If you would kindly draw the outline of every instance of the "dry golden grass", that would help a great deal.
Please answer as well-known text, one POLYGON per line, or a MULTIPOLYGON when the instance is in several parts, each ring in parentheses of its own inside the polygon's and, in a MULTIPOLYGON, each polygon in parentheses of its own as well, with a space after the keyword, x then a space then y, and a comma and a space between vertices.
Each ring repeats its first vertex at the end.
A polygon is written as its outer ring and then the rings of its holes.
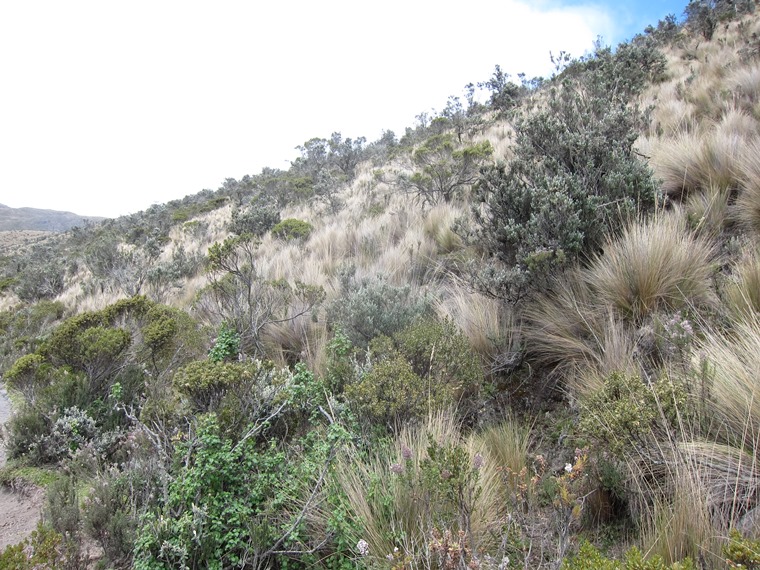
POLYGON ((725 285, 723 295, 725 303, 730 313, 740 318, 746 317, 756 313, 760 313, 760 254, 751 246, 745 249, 742 256, 734 265, 730 279, 725 285))
POLYGON ((450 278, 448 283, 439 288, 434 301, 436 312, 440 317, 451 319, 468 339, 471 347, 481 358, 484 363, 492 364, 500 356, 515 351, 519 333, 514 315, 497 300, 474 291, 460 280, 450 278))
POLYGON ((682 217, 676 214, 658 214, 646 221, 629 225, 618 240, 609 242, 604 248, 604 254, 595 259, 588 271, 588 278, 598 300, 633 322, 639 322, 656 311, 664 309, 677 310, 687 306, 703 306, 715 303, 712 281, 716 267, 714 246, 706 240, 696 237, 687 230, 682 217))
POLYGON ((685 201, 681 210, 689 225, 698 235, 708 238, 717 238, 726 227, 731 224, 731 213, 730 202, 732 194, 731 189, 711 186, 706 189, 690 194, 685 201))
POLYGON ((638 375, 639 370, 635 359, 636 341, 634 332, 606 307, 600 304, 583 271, 575 270, 556 283, 553 291, 536 299, 525 308, 521 332, 525 347, 532 363, 542 368, 552 370, 563 379, 564 386, 575 396, 587 394, 599 388, 604 377, 613 371, 624 370, 638 375))
POLYGON ((716 531, 711 523, 710 515, 698 482, 689 473, 678 473, 674 486, 674 496, 657 499, 646 516, 641 538, 644 553, 649 556, 660 555, 667 565, 671 565, 688 557, 694 561, 707 560, 711 567, 718 562, 720 555, 720 544, 716 531))
POLYGON ((746 229, 760 235, 760 140, 753 140, 746 145, 740 158, 738 166, 741 188, 736 201, 736 218, 746 229))
POLYGON ((702 139, 698 134, 684 133, 672 139, 665 139, 651 143, 652 158, 650 163, 657 178, 662 181, 662 190, 672 198, 679 198, 699 189, 704 182, 699 157, 702 147, 702 139))
MULTIPOLYGON (((760 316, 753 312, 742 319, 734 322, 730 330, 706 330, 695 346, 695 359, 699 359, 707 365, 710 398, 709 409, 715 421, 715 436, 740 448, 754 452, 758 450, 758 439, 760 432, 760 362, 757 356, 760 352, 760 316)), ((702 366, 702 362, 696 361, 695 366, 702 366)))

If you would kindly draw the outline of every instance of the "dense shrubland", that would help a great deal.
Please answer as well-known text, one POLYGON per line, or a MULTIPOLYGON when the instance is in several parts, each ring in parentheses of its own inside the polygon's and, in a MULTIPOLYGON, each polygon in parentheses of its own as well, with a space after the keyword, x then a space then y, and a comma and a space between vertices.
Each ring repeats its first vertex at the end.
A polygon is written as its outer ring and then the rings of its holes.
POLYGON ((3 437, 11 458, 0 479, 10 485, 22 480, 48 485, 44 525, 23 543, 0 553, 0 568, 82 568, 93 544, 100 568, 261 568, 268 567, 389 568, 758 568, 757 380, 760 345, 759 195, 760 79, 754 2, 698 1, 689 3, 682 22, 671 16, 615 50, 601 47, 577 61, 560 54, 554 76, 543 80, 512 79, 497 66, 492 77, 448 100, 442 112, 422 113, 400 139, 388 131, 376 142, 332 136, 307 140, 289 170, 269 170, 130 216, 79 229, 0 260, 4 312, 0 313, 0 369, 16 405, 3 437))

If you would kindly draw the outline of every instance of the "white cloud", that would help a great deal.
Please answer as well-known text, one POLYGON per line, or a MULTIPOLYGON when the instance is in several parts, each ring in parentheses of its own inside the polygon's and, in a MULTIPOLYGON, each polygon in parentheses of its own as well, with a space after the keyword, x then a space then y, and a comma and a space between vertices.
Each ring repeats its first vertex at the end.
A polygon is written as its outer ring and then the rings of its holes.
POLYGON ((395 0, 370 4, 344 0, 263 2, 223 1, 213 3, 182 1, 112 3, 97 1, 49 2, 4 3, 0 9, 0 161, 0 204, 72 210, 87 215, 121 215, 218 185, 224 178, 259 172, 262 166, 286 167, 295 154, 294 147, 309 138, 340 131, 346 136, 378 137, 383 127, 401 131, 420 111, 444 105, 447 95, 460 94, 465 83, 488 79, 496 62, 512 73, 544 74, 550 70, 549 54, 563 49, 580 56, 598 35, 613 37, 617 31, 602 7, 569 7, 512 0, 471 2, 395 0))

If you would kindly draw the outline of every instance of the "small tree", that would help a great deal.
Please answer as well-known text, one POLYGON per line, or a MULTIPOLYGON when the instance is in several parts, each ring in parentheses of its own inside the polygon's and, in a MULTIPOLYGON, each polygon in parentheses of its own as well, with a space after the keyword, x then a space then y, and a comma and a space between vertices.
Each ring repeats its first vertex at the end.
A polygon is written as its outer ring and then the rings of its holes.
POLYGON ((401 187, 415 194, 427 203, 432 205, 442 202, 449 203, 455 198, 459 190, 474 183, 478 178, 479 167, 494 153, 491 144, 487 141, 459 148, 452 134, 444 133, 430 137, 412 153, 412 162, 417 171, 410 177, 400 177, 401 187))
POLYGON ((263 329, 270 324, 290 321, 310 312, 322 299, 324 294, 322 289, 296 282, 294 286, 284 281, 267 281, 256 270, 258 241, 250 235, 229 238, 221 243, 215 243, 208 251, 208 273, 211 283, 199 293, 198 307, 214 320, 225 322, 239 334, 241 352, 257 357, 265 351, 260 337, 263 329))

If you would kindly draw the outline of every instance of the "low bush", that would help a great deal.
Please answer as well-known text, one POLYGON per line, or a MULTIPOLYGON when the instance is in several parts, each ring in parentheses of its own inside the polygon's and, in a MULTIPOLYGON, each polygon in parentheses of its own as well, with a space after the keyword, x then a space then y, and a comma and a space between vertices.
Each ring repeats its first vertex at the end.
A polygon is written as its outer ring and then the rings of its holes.
POLYGON ((287 241, 296 240, 304 240, 309 237, 314 227, 308 222, 293 218, 289 218, 281 221, 272 227, 272 235, 277 238, 287 241))

